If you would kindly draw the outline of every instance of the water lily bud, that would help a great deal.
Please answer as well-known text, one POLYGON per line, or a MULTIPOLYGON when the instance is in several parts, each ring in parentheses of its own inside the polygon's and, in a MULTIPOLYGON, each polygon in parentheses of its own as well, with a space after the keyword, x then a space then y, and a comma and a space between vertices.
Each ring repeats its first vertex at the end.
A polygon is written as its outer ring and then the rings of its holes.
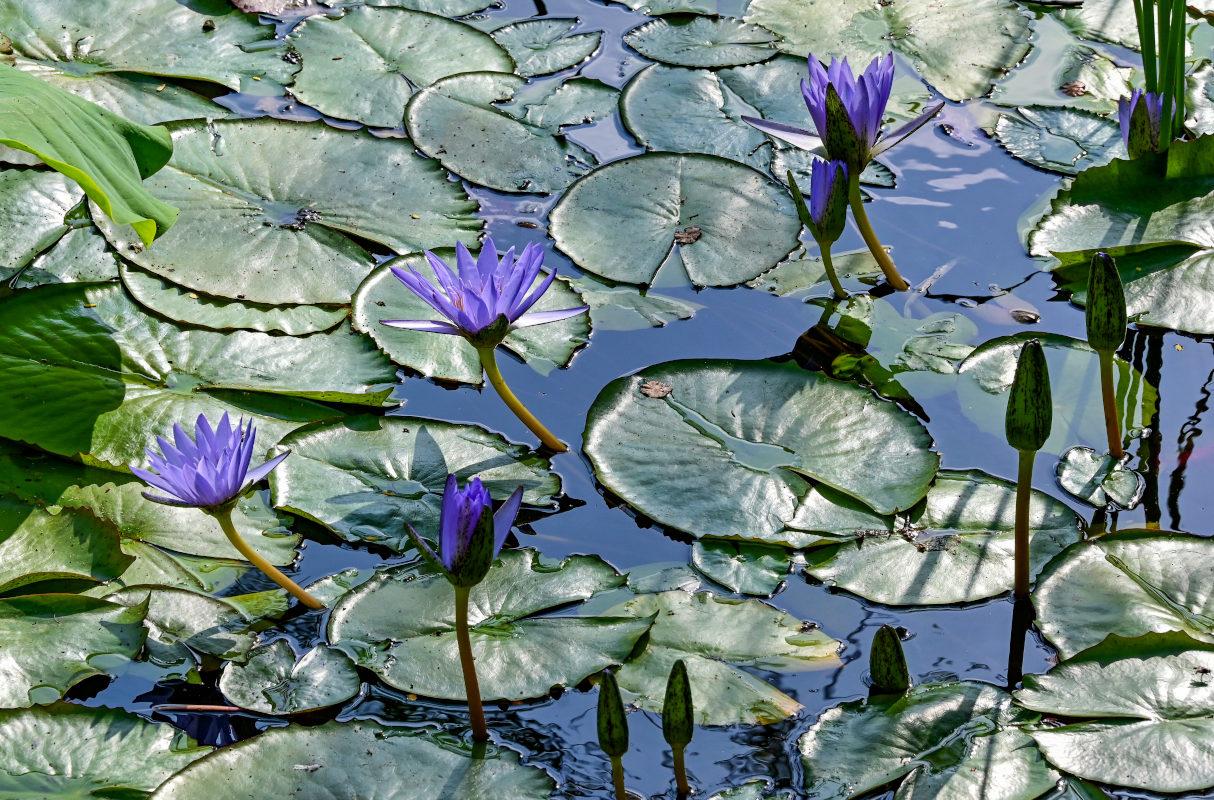
POLYGON ((667 743, 676 748, 684 747, 692 740, 694 724, 693 702, 689 680, 684 660, 680 659, 673 666, 669 676, 662 711, 663 734, 667 743))
POLYGON ((1124 144, 1130 157, 1135 158, 1159 151, 1163 111, 1161 95, 1136 89, 1129 98, 1122 97, 1118 102, 1119 110, 1119 123, 1124 144))
POLYGON ((1020 352, 1014 379, 1009 393, 1005 424, 1006 437, 1009 444, 1020 451, 1035 451, 1040 449, 1048 438, 1052 427, 1052 401, 1047 364, 1042 346, 1038 340, 1032 339, 1025 343, 1020 352))
POLYGON ((450 570, 450 580, 456 586, 469 588, 478 584, 484 579, 496 557, 494 516, 491 507, 487 504, 481 508, 475 525, 469 538, 467 548, 461 551, 452 564, 450 570))
POLYGON ((833 84, 826 86, 825 97, 826 129, 823 139, 828 154, 832 159, 841 161, 858 174, 864 167, 860 138, 853 124, 847 109, 833 84))
POLYGON ((1124 340, 1128 319, 1123 284, 1114 260, 1107 253, 1098 252, 1093 255, 1090 267, 1086 309, 1086 321, 1088 344, 1097 351, 1112 352, 1120 348, 1124 340))
POLYGON ((891 625, 882 625, 874 636, 870 652, 869 666, 870 680, 870 691, 874 694, 900 694, 907 691, 911 684, 908 668, 900 638, 896 630, 891 625))
POLYGON ((599 687, 599 695, 597 725, 599 743, 602 750, 613 759, 622 757, 627 751, 629 740, 626 715, 616 679, 610 671, 604 671, 599 687))

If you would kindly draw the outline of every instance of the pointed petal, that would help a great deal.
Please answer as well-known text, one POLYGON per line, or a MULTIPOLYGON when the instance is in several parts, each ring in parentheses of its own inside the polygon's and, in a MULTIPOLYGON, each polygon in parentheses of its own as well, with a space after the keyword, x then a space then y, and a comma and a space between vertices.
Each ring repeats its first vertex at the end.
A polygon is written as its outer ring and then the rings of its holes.
POLYGON ((927 109, 924 113, 900 127, 887 136, 880 138, 870 153, 870 159, 877 156, 891 148, 923 126, 942 110, 944 103, 939 102, 927 109))
POLYGON ((512 527, 520 506, 523 490, 520 485, 494 515, 494 557, 500 552, 504 542, 512 527))
POLYGON ((148 492, 141 492, 142 496, 146 499, 150 501, 171 506, 182 507, 198 507, 193 503, 187 502, 177 498, 170 498, 152 494, 148 492))
POLYGON ((556 275, 555 271, 547 274, 543 281, 528 296, 517 302, 511 311, 510 318, 515 320, 526 312, 538 301, 551 285, 554 280, 556 275))
POLYGON ((458 335, 463 335, 461 330, 448 322, 425 320, 380 320, 380 323, 388 326, 412 330, 447 334, 458 335))
POLYGON ((246 477, 245 486, 253 485, 266 476, 276 467, 292 452, 289 450, 278 455, 261 465, 249 471, 246 477))
POLYGON ((405 523, 406 531, 413 544, 421 556, 426 561, 433 567, 440 571, 449 581, 453 581, 453 577, 441 558, 433 550, 425 540, 407 523, 405 523))
POLYGON ((550 311, 534 312, 521 315, 512 325, 513 328, 522 328, 567 319, 589 310, 589 305, 574 308, 550 311))
POLYGON ((748 116, 741 116, 742 120, 764 133, 812 153, 825 157, 826 155, 822 140, 819 136, 804 129, 782 123, 767 120, 748 116))
POLYGON ((445 485, 440 513, 439 546, 442 563, 450 570, 459 552, 459 524, 462 498, 458 489, 457 479, 454 474, 450 474, 445 485))

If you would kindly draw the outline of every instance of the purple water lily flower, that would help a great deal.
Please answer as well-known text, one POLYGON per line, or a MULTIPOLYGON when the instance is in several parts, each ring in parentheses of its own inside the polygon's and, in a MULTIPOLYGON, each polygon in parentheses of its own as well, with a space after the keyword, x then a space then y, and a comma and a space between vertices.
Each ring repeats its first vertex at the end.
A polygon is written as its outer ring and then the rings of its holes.
POLYGON ((1118 102, 1119 124, 1124 144, 1131 158, 1136 158, 1148 152, 1158 152, 1163 112, 1162 106, 1163 100, 1161 95, 1135 88, 1129 98, 1121 97, 1118 102))
POLYGON ((459 489, 456 477, 450 474, 445 486, 440 514, 438 552, 434 553, 427 543, 410 528, 409 532, 414 543, 428 559, 442 567, 448 579, 457 586, 470 586, 480 582, 503 545, 520 507, 522 495, 522 486, 515 490, 496 513, 492 513, 492 501, 488 491, 477 477, 472 478, 463 489, 459 489))
POLYGON ((132 467, 131 472, 152 486, 165 492, 167 497, 144 492, 144 496, 150 500, 168 505, 218 509, 230 504, 250 486, 270 473, 290 452, 284 453, 250 470, 256 435, 256 430, 251 419, 245 426, 243 418, 234 429, 231 425, 227 412, 213 430, 203 413, 197 417, 193 440, 178 423, 174 425, 174 444, 158 436, 159 454, 148 447, 149 465, 153 471, 132 467))
POLYGON ((566 319, 588 310, 588 306, 559 310, 527 313, 554 281, 555 271, 549 273, 540 285, 529 292, 542 267, 543 251, 536 243, 528 243, 516 262, 513 247, 499 260, 492 238, 486 238, 478 258, 474 260, 462 242, 456 246, 458 276, 443 260, 427 250, 424 254, 437 279, 437 287, 412 268, 404 269, 393 267, 392 271, 402 283, 444 317, 446 321, 424 320, 381 320, 382 324, 402 328, 463 336, 478 347, 490 347, 498 345, 510 330, 566 319))

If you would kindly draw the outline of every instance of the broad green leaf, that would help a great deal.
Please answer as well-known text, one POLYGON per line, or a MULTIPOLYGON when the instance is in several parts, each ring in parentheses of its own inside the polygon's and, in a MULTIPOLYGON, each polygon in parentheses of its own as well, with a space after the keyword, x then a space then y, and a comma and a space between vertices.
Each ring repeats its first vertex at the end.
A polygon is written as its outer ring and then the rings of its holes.
POLYGON ((303 66, 290 90, 299 100, 329 115, 386 128, 401 127, 403 109, 415 88, 423 88, 451 74, 477 71, 512 72, 514 65, 510 56, 490 36, 467 25, 432 14, 398 8, 354 8, 338 19, 320 16, 309 18, 288 39, 301 56, 303 66))
POLYGON ((802 709, 797 701, 740 667, 786 672, 839 668, 839 642, 795 617, 756 600, 734 600, 707 593, 669 592, 639 596, 606 613, 654 620, 642 650, 615 672, 624 700, 645 710, 660 712, 670 671, 676 660, 684 659, 691 682, 696 723, 705 725, 768 724, 782 720, 802 709))
POLYGON ((373 797, 379 800, 545 800, 555 789, 554 781, 540 768, 518 765, 518 756, 511 750, 490 745, 487 754, 469 752, 473 747, 398 727, 383 727, 369 722, 333 723, 318 727, 294 726, 270 730, 255 737, 221 749, 173 776, 153 794, 151 800, 214 800, 216 793, 262 799, 293 797, 373 797))
POLYGON ((50 706, 16 710, 0 710, 0 738, 8 744, 0 754, 0 793, 8 800, 83 800, 104 797, 144 796, 167 778, 210 751, 170 725, 151 723, 126 711, 58 703, 50 706))
POLYGON ((729 286, 749 280, 772 266, 796 246, 800 226, 791 199, 781 186, 746 166, 714 156, 655 153, 628 158, 602 167, 572 184, 550 213, 550 231, 559 248, 583 269, 613 281, 650 285, 673 251, 678 254, 692 283, 697 286, 729 286), (676 236, 695 240, 676 246, 676 236), (603 230, 614 231, 613 237, 603 237, 603 230), (748 221, 744 227, 736 224, 740 218, 748 221))
POLYGON ((1187 107, 1190 117, 1189 128, 1200 135, 1214 133, 1214 63, 1206 61, 1190 73, 1187 87, 1187 107))
POLYGON ((1061 487, 1071 495, 1094 506, 1102 508, 1111 505, 1117 510, 1134 508, 1140 500, 1145 484, 1141 475, 1120 464, 1110 456, 1082 446, 1077 446, 1066 451, 1055 468, 1055 474, 1061 487))
POLYGON ((1039 168, 1072 175, 1090 167, 1105 164, 1115 158, 1125 158, 1126 154, 1119 127, 1115 121, 1091 112, 1071 108, 1023 107, 1015 114, 1000 115, 994 129, 994 136, 1006 150, 1017 158, 1039 168))
POLYGON ((0 599, 0 672, 5 678, 0 685, 0 707, 21 708, 54 702, 75 684, 87 678, 102 674, 136 656, 144 643, 145 633, 142 624, 148 605, 132 603, 130 607, 92 598, 68 594, 44 594, 0 599))
POLYGON ((687 67, 729 67, 766 61, 779 53, 776 47, 779 37, 763 27, 727 17, 698 16, 676 24, 665 18, 655 19, 624 33, 624 42, 646 57, 660 62, 687 67))
MULTIPOLYGON (((68 92, 11 67, 0 63, 0 144, 30 153, 77 184, 118 226, 130 225, 144 246, 150 245, 174 223, 179 210, 148 191, 142 181, 165 165, 174 148, 166 130, 136 125, 68 92)), ((4 29, 0 13, 0 29, 4 29)))
POLYGON ((308 712, 342 703, 357 694, 361 681, 354 664, 343 653, 323 645, 318 645, 298 659, 287 639, 277 639, 269 645, 250 650, 246 664, 228 663, 219 678, 219 689, 229 701, 243 708, 269 715, 285 715, 308 712))
MULTIPOLYGON (((869 533, 850 541, 809 551, 806 572, 819 580, 877 602, 895 605, 928 605, 977 601, 1012 589, 1014 560, 1015 484, 975 470, 967 472, 941 471, 922 504, 911 511, 906 524, 891 532, 869 533)), ((1034 490, 1029 504, 1030 548, 1030 571, 1034 574, 1054 556, 1082 537, 1083 523, 1066 505, 1034 490)))
POLYGON ((789 552, 783 547, 706 538, 693 541, 691 562, 696 569, 715 582, 736 593, 771 597, 788 576, 791 564, 789 552))
MULTIPOLYGON (((746 284, 750 288, 761 290, 780 297, 792 297, 803 298, 814 294, 824 296, 831 292, 824 263, 821 258, 803 253, 785 260, 746 284)), ((875 277, 881 275, 881 269, 869 250, 865 249, 831 254, 836 273, 846 290, 853 287, 862 292, 868 288, 860 281, 875 282, 875 277)), ((875 306, 880 305, 875 297, 865 301, 853 296, 849 301, 870 302, 875 306)))
POLYGON ((804 770, 805 790, 820 800, 845 800, 905 778, 895 796, 900 800, 1032 800, 1053 788, 1060 776, 1048 767, 1029 737, 1017 727, 1035 718, 1015 709, 1008 694, 990 685, 974 682, 947 682, 914 686, 903 696, 888 696, 846 703, 825 711, 798 743, 804 770))
POLYGON ((356 5, 363 5, 375 7, 385 7, 402 8, 433 13, 451 17, 463 17, 488 8, 492 3, 487 0, 322 0, 324 5, 335 8, 341 8, 356 5))
MULTIPOLYGON (((553 687, 572 686, 609 665, 622 664, 653 620, 652 616, 540 617, 534 615, 587 599, 595 593, 622 585, 625 579, 597 556, 573 556, 558 564, 543 561, 534 550, 503 551, 483 582, 471 589, 469 618, 471 642, 483 699, 521 700, 546 696, 553 687)), ((415 567, 391 568, 347 595, 333 608, 328 629, 329 641, 396 689, 428 697, 463 701, 466 697, 454 626, 454 591, 445 577, 436 573, 419 575, 415 567)))
POLYGON ((863 0, 840 0, 831 4, 805 3, 800 0, 752 0, 744 19, 767 28, 783 38, 779 46, 785 52, 804 57, 811 53, 825 62, 832 56, 847 57, 856 70, 892 49, 907 58, 918 74, 949 99, 962 100, 983 96, 998 77, 1021 61, 1029 51, 1030 19, 1011 0, 900 0, 882 5, 863 0))
POLYGON ((0 241, 4 248, 0 251, 0 281, 6 282, 22 271, 37 255, 60 239, 69 230, 63 218, 79 201, 81 196, 76 186, 64 176, 56 172, 28 169, 9 169, 0 171, 0 241))
POLYGON ((691 318, 704 306, 687 300, 628 285, 618 286, 597 279, 586 274, 567 280, 590 308, 589 312, 593 328, 597 330, 636 330, 652 327, 664 327, 667 323, 691 318))
POLYGON ((1141 78, 1134 82, 1134 69, 1121 66, 1107 55, 1075 41, 1069 36, 1057 36, 1044 38, 1040 51, 1033 54, 1024 66, 1013 71, 1007 78, 996 85, 991 95, 991 101, 999 105, 1013 107, 1054 107, 1063 112, 1067 110, 1108 114, 1116 111, 1118 98, 1131 94, 1131 82, 1141 83, 1141 78))
POLYGON ((1180 533, 1141 530, 1124 531, 1074 545, 1042 571, 1033 599, 1037 614, 1037 628, 1065 659, 1104 640, 1110 634, 1126 637, 1181 630, 1199 640, 1214 643, 1214 540, 1180 533))
POLYGON ((1054 716, 1093 720, 1034 730, 1032 735, 1048 760, 1061 769, 1090 780, 1169 793, 1209 788, 1214 782, 1214 764, 1208 757, 1214 746, 1214 693, 1210 692, 1214 655, 1214 646, 1181 633, 1154 633, 1132 638, 1113 635, 1044 674, 1025 676, 1024 689, 1016 693, 1016 700, 1024 706, 1054 716))
POLYGON ((175 422, 190 428, 200 412, 217 422, 223 412, 257 422, 263 452, 302 422, 336 416, 340 413, 300 398, 378 405, 390 391, 395 372, 380 353, 344 328, 303 339, 241 331, 230 334, 179 328, 141 313, 118 286, 47 286, 5 299, 0 307, 6 324, 0 334, 0 434, 68 457, 83 454, 100 465, 143 464, 156 435, 169 434, 175 422))
MULTIPOLYGON (((391 270, 392 265, 400 269, 414 268, 430 280, 433 271, 419 253, 388 261, 368 277, 354 297, 352 317, 355 328, 370 336, 393 361, 429 377, 480 385, 483 381, 481 364, 474 347, 462 337, 415 331, 382 325, 383 319, 441 319, 437 312, 397 279, 391 270)), ((508 335, 502 345, 542 374, 567 365, 577 350, 589 340, 589 315, 580 314, 567 320, 517 329, 508 335)), ((567 309, 586 304, 566 279, 556 279, 531 311, 567 309)), ((455 265, 454 250, 440 250, 434 253, 451 265, 455 265)), ((545 276, 539 275, 533 285, 538 285, 545 276)))
MULTIPOLYGON (((1007 397, 1014 375, 1018 354, 1025 341, 1036 338, 1042 345, 1048 362, 1053 401, 1051 434, 1042 449, 1046 452, 1058 454, 1077 442, 1103 449, 1107 447, 1097 355, 1085 342, 1058 334, 1027 332, 989 340, 978 347, 960 364, 958 392, 963 412, 977 427, 1003 441, 1007 397)), ((1117 358, 1114 362, 1114 380, 1117 407, 1123 431, 1148 425, 1158 400, 1158 392, 1129 363, 1117 358)))
POLYGON ((171 232, 146 250, 110 223, 100 226, 116 250, 125 258, 168 281, 208 295, 268 305, 305 304, 347 304, 359 283, 376 266, 371 256, 346 233, 402 252, 453 245, 459 239, 473 239, 481 223, 472 215, 476 206, 437 163, 414 154, 408 141, 376 138, 365 132, 339 131, 322 123, 306 124, 268 120, 174 124, 174 160, 148 183, 160 195, 186 209, 171 232))
POLYGON ((132 560, 121 551, 118 533, 114 528, 90 515, 67 509, 52 513, 26 502, 0 494, 0 592, 11 593, 19 589, 26 594, 30 584, 56 579, 73 579, 94 583, 107 581, 122 573, 132 560))
POLYGON ((619 0, 625 5, 634 10, 650 15, 677 14, 689 13, 700 14, 717 14, 720 0, 619 0))
POLYGON ((117 279, 119 272, 119 260, 99 231, 91 225, 87 227, 68 230, 51 249, 37 256, 14 279, 14 288, 31 288, 42 285, 64 283, 108 282, 117 279))
POLYGON ((601 32, 570 33, 580 22, 574 18, 543 18, 516 22, 494 30, 491 35, 495 41, 505 49, 516 63, 515 73, 526 78, 553 73, 581 63, 595 53, 600 48, 601 32))
POLYGON ((369 542, 405 552, 413 547, 404 527, 408 523, 421 535, 436 541, 442 496, 448 475, 455 474, 462 485, 476 475, 496 499, 505 499, 519 486, 524 487, 523 503, 534 506, 549 504, 560 490, 560 481, 549 469, 548 460, 481 428, 407 416, 375 417, 361 416, 311 426, 281 441, 280 446, 293 452, 271 475, 275 506, 294 512, 329 528, 348 542, 369 542))
POLYGON ((806 371, 791 363, 696 360, 659 364, 608 384, 589 411, 584 448, 604 486, 654 520, 692 534, 803 547, 835 534, 853 535, 857 530, 890 530, 891 520, 880 515, 910 508, 924 495, 940 461, 923 426, 910 415, 861 388, 806 371), (641 387, 649 381, 672 388, 665 397, 648 397, 641 387))
MULTIPOLYGON (((1133 0, 1105 0, 1098 4, 1089 5, 1081 4, 1076 7, 1063 9, 1058 16, 1078 36, 1124 46, 1133 50, 1139 50, 1139 38, 1133 0)), ((1209 0, 1187 0, 1185 6, 1195 15, 1202 12, 1208 14, 1214 10, 1214 4, 1209 0)), ((1186 16, 1186 23, 1192 24, 1193 19, 1186 16)))

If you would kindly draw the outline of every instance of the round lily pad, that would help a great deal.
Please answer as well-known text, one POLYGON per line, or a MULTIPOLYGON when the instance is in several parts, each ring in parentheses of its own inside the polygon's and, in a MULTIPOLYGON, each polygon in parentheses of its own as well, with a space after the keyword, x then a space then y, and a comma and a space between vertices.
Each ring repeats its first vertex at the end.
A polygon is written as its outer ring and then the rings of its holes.
POLYGON ((271 475, 275 505, 322 524, 349 542, 372 542, 404 552, 414 547, 404 528, 409 523, 421 535, 436 540, 443 491, 449 473, 457 476, 461 485, 476 475, 495 498, 502 500, 522 485, 524 504, 535 506, 549 505, 560 490, 560 481, 549 469, 549 461, 482 428, 414 417, 349 417, 313 426, 282 441, 281 446, 293 452, 271 475))
POLYGON ((1060 486, 1071 495, 1097 507, 1111 506, 1115 509, 1129 509, 1135 507, 1141 498, 1145 484, 1140 474, 1125 467, 1110 456, 1085 447, 1075 447, 1066 451, 1055 468, 1055 473, 1060 486))
POLYGON ((879 515, 909 509, 924 495, 937 469, 939 458, 924 427, 907 413, 860 387, 803 370, 794 364, 759 361, 688 360, 656 365, 607 385, 590 409, 583 447, 604 486, 656 521, 695 535, 804 546, 825 539, 820 533, 854 534, 857 530, 889 530, 892 521, 879 515))
MULTIPOLYGON (((872 532, 851 541, 810 550, 805 571, 814 577, 874 601, 894 605, 928 605, 975 601, 1000 594, 1012 589, 1014 565, 1015 484, 977 471, 941 471, 922 504, 909 513, 906 526, 891 532, 872 532)), ((1030 571, 1035 574, 1048 561, 1082 536, 1083 522, 1067 506, 1038 491, 1032 491, 1029 508, 1030 548, 1030 571)))
MULTIPOLYGON (((595 593, 622 585, 625 579, 597 556, 573 556, 558 564, 543 562, 534 550, 503 551, 483 582, 471 589, 469 619, 471 639, 481 693, 484 700, 522 700, 546 696, 553 687, 574 685, 609 665, 622 663, 654 620, 651 616, 539 617, 541 613, 589 598, 595 593)), ((466 697, 454 625, 454 590, 444 576, 437 574, 418 576, 415 567, 390 569, 345 596, 333 609, 328 630, 330 642, 395 688, 428 697, 464 701, 466 697)))
POLYGON ((1067 658, 1100 642, 1112 634, 1130 638, 1153 632, 1182 631, 1201 641, 1214 642, 1214 540, 1180 533, 1141 530, 1119 532, 1072 546, 1042 572, 1032 599, 1037 610, 1037 626, 1043 636, 1067 658))
POLYGON ((119 535, 114 527, 88 514, 65 509, 52 513, 35 505, 0 494, 0 592, 11 593, 45 580, 70 579, 96 583, 110 580, 122 573, 133 559, 121 552, 119 535))
POLYGON ((288 39, 302 57, 302 68, 290 90, 299 100, 330 116, 362 122, 374 126, 392 128, 401 126, 403 110, 415 87, 423 88, 448 75, 477 71, 512 72, 513 60, 492 37, 470 26, 433 14, 401 8, 356 7, 337 19, 319 16, 309 18, 288 39))
POLYGON ((168 281, 211 296, 263 304, 345 304, 375 264, 369 254, 346 233, 401 252, 443 246, 474 236, 481 223, 473 216, 476 206, 437 163, 414 154, 409 143, 396 139, 378 139, 365 132, 339 131, 322 123, 308 124, 262 120, 175 124, 173 160, 144 183, 158 198, 183 208, 174 226, 151 247, 145 248, 124 228, 93 214, 109 241, 124 258, 168 281), (387 192, 385 186, 409 187, 387 192))
POLYGON ((786 548, 760 544, 713 539, 708 538, 695 541, 692 546, 692 564, 701 573, 731 591, 743 594, 770 596, 775 593, 787 578, 791 565, 790 554, 786 548))
POLYGON ((227 663, 220 677, 219 689, 229 701, 243 708, 264 714, 283 715, 302 713, 332 706, 354 697, 360 688, 361 680, 353 663, 341 652, 323 645, 316 646, 298 659, 287 639, 278 639, 269 645, 252 649, 245 664, 227 663))
POLYGON ((63 216, 81 200, 82 194, 74 182, 58 172, 26 169, 0 170, 0 245, 0 281, 6 282, 18 273, 40 253, 61 238, 68 230, 63 216))
POLYGON ((1018 113, 1001 115, 994 128, 994 136, 1007 151, 1017 158, 1042 169, 1073 175, 1089 167, 1102 165, 1116 158, 1126 158, 1126 153, 1119 126, 1107 117, 1083 110, 1070 108, 1028 107, 1018 109, 1018 113))
POLYGON ((763 27, 727 17, 697 16, 688 21, 677 24, 660 17, 624 33, 624 42, 647 58, 677 66, 696 67, 727 67, 755 63, 767 60, 778 54, 776 46, 779 37, 763 27))
POLYGON ((613 281, 649 285, 672 252, 676 250, 694 286, 727 286, 747 281, 774 265, 797 245, 801 225, 790 198, 783 187, 744 165, 714 156, 652 153, 621 160, 596 170, 572 185, 550 213, 550 231, 559 248, 584 269, 613 281))
POLYGON ((492 38, 507 51, 516 63, 515 73, 526 78, 553 73, 581 63, 595 53, 600 48, 601 32, 570 33, 580 22, 574 18, 545 18, 519 21, 492 31, 492 38))

